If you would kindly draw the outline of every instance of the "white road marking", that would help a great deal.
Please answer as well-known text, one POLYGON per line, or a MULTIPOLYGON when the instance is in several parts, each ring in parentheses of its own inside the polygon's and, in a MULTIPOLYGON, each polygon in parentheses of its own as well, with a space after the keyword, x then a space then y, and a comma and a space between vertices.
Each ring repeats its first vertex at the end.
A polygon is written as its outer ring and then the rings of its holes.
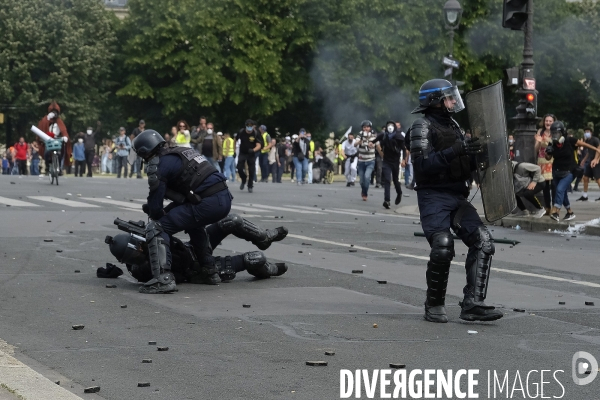
POLYGON ((11 205, 9 206, 26 207, 39 207, 39 205, 32 203, 22 201, 14 199, 4 197, 0 197, 0 204, 11 205))
MULTIPOLYGON (((600 288, 600 284, 590 282, 574 280, 563 278, 532 273, 516 270, 510 270, 494 267, 493 270, 494 271, 510 274, 530 277, 548 280, 563 282, 589 287, 600 288)), ((429 261, 429 257, 403 253, 399 253, 392 251, 373 249, 355 245, 351 248, 379 253, 396 255, 404 257, 417 259, 427 261, 429 261)), ((289 234, 287 236, 299 239, 313 241, 337 246, 350 248, 350 244, 341 243, 299 235, 289 234)), ((464 266, 464 263, 457 262, 453 261, 452 264, 460 266, 464 266)))
POLYGON ((73 207, 86 208, 99 208, 100 206, 71 200, 67 200, 55 197, 47 196, 28 196, 28 198, 41 201, 73 207))
POLYGON ((130 208, 137 210, 141 209, 141 206, 135 203, 103 198, 90 198, 86 197, 81 199, 85 200, 114 205, 121 207, 130 208))
POLYGON ((273 206, 261 205, 254 203, 253 202, 251 206, 250 203, 239 203, 244 206, 263 208, 261 209, 271 210, 282 211, 299 213, 304 214, 324 214, 323 212, 313 211, 301 210, 289 207, 279 207, 273 206))
POLYGON ((236 210, 248 212, 267 212, 266 210, 262 210, 248 207, 245 207, 237 205, 232 205, 231 208, 236 210))
MULTIPOLYGON (((325 209, 320 212, 327 213, 332 213, 348 215, 356 217, 360 216, 361 217, 372 216, 379 217, 389 217, 411 219, 418 219, 418 217, 403 215, 392 214, 376 213, 375 214, 362 211, 358 212, 358 210, 352 210, 330 209, 325 209)), ((292 205, 284 205, 287 207, 304 209, 309 210, 313 210, 317 207, 312 207, 292 205)))

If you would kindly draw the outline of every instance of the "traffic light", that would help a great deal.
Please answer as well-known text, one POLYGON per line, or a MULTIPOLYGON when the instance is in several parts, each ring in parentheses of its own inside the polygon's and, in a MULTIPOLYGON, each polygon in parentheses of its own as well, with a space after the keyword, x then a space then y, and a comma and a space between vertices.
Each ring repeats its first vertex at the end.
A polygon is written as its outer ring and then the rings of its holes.
POLYGON ((525 112, 528 119, 535 119, 537 116, 537 93, 534 91, 526 91, 524 92, 525 100, 525 112))
POLYGON ((521 30, 525 24, 528 18, 527 11, 527 6, 528 0, 504 0, 503 7, 503 17, 502 26, 514 30, 521 30))

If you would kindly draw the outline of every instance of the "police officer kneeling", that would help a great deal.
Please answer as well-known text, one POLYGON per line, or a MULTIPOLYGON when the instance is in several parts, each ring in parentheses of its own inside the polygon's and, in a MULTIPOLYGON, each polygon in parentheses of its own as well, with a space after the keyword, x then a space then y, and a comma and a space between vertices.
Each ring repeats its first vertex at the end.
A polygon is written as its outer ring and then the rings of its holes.
POLYGON ((474 207, 467 200, 471 171, 476 168, 474 155, 481 152, 481 146, 477 139, 466 141, 462 129, 450 115, 465 108, 457 88, 445 79, 434 79, 424 83, 419 90, 420 105, 411 113, 425 113, 424 117, 414 121, 407 135, 407 143, 411 153, 422 228, 431 247, 430 260, 427 266, 427 298, 425 304, 425 320, 443 323, 448 321, 445 308, 445 297, 450 266, 455 253, 451 228, 469 249, 465 266, 467 283, 463 290, 464 299, 460 304, 462 308, 460 318, 469 321, 492 321, 502 317, 504 313, 484 303, 486 296, 492 257, 495 251, 493 240, 488 230, 483 224, 474 207))
POLYGON ((205 226, 215 223, 226 217, 230 211, 232 197, 227 188, 225 176, 218 172, 205 157, 199 154, 193 149, 182 147, 169 148, 159 133, 153 130, 146 130, 135 138, 132 145, 138 156, 142 157, 148 166, 147 170, 149 189, 148 203, 143 208, 152 220, 146 226, 145 237, 149 252, 150 264, 153 278, 140 288, 140 293, 168 293, 177 291, 174 276, 171 271, 170 236, 184 230, 189 234, 191 243, 199 260, 203 263, 203 267, 207 269, 208 283, 216 284, 220 281, 217 269, 209 247, 205 226), (163 199, 169 199, 173 201, 167 208, 163 209, 163 199))

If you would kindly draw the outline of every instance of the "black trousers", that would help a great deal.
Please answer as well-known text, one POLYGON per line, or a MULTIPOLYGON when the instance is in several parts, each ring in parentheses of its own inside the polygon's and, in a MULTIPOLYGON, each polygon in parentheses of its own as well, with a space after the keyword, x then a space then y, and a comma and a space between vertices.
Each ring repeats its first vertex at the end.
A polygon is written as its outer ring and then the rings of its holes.
POLYGON ((81 178, 85 172, 85 161, 83 161, 75 160, 75 163, 74 176, 78 176, 78 174, 81 178))
MULTIPOLYGON (((85 162, 87 166, 87 175, 88 177, 92 177, 92 167, 93 159, 95 154, 95 150, 86 150, 84 151, 85 157, 85 162)), ((82 174, 86 172, 86 169, 84 165, 83 170, 83 171, 79 172, 82 174)))
POLYGON ((237 167, 239 175, 243 184, 245 184, 249 175, 248 184, 248 188, 253 188, 253 183, 254 183, 253 179, 255 175, 256 159, 256 155, 240 154, 238 157, 238 162, 237 167), (247 164, 248 172, 247 176, 244 170, 245 164, 247 164))
POLYGON ((27 160, 16 160, 18 167, 20 176, 21 175, 27 175, 27 160))
POLYGON ((384 188, 384 200, 388 202, 390 201, 390 190, 391 182, 393 182, 397 196, 402 194, 401 186, 399 180, 399 164, 394 162, 395 163, 389 163, 383 160, 382 171, 382 180, 384 188))
POLYGON ((544 206, 547 208, 551 208, 552 206, 552 201, 555 195, 556 188, 555 187, 553 180, 546 180, 545 183, 546 183, 543 189, 544 206))
POLYGON ((546 182, 539 182, 533 190, 525 190, 519 193, 516 197, 517 205, 520 210, 527 210, 521 198, 524 198, 535 206, 536 209, 541 209, 542 207, 539 201, 535 195, 544 189, 546 182))

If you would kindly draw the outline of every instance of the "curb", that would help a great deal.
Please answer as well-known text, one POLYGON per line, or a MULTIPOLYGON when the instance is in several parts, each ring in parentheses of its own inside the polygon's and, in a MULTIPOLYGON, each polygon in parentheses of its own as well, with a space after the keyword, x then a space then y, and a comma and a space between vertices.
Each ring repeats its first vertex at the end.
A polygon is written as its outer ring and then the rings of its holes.
MULTIPOLYGON (((536 232, 548 232, 548 230, 555 231, 553 230, 565 231, 569 228, 584 223, 580 221, 576 224, 564 222, 558 222, 550 220, 546 217, 540 218, 542 219, 506 217, 496 222, 495 225, 499 225, 505 227, 513 227, 519 225, 524 230, 536 232)), ((591 225, 589 226, 585 226, 582 232, 588 235, 600 236, 600 226, 595 226, 591 225)))

